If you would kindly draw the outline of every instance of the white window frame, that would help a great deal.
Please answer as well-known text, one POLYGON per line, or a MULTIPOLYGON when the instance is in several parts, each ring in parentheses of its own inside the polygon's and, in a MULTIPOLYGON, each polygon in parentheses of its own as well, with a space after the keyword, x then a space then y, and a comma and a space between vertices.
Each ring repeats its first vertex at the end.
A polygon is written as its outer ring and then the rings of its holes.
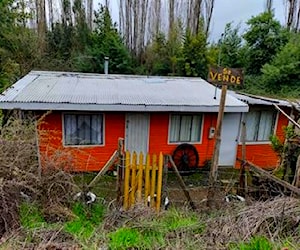
POLYGON ((176 145, 184 143, 197 144, 202 144, 204 121, 205 117, 204 113, 171 113, 170 115, 169 113, 169 118, 168 135, 168 145, 176 145), (188 115, 197 116, 201 116, 201 120, 200 125, 201 123, 200 134, 200 140, 198 141, 184 141, 172 142, 170 141, 171 123, 171 118, 173 115, 177 115, 181 116, 188 115))
POLYGON ((94 113, 90 112, 86 113, 82 112, 62 112, 61 117, 62 115, 62 143, 64 147, 101 147, 105 146, 105 114, 103 113, 94 113), (102 143, 100 144, 81 144, 75 145, 77 144, 72 145, 66 144, 65 141, 66 140, 65 133, 65 115, 101 115, 102 117, 102 143))
MULTIPOLYGON (((252 108, 252 109, 250 108, 248 113, 250 113, 252 111, 268 111, 276 113, 275 116, 275 121, 274 123, 272 135, 276 135, 277 128, 279 116, 279 112, 275 110, 271 109, 264 108, 266 109, 252 108)), ((271 142, 269 138, 266 140, 248 141, 247 142, 247 138, 245 142, 245 143, 249 145, 262 144, 271 144, 271 142)), ((243 113, 242 122, 246 122, 246 117, 247 113, 243 113)), ((241 134, 240 132, 240 137, 239 144, 242 144, 242 141, 241 134)), ((246 135, 247 133, 247 123, 246 125, 246 135)), ((242 129, 242 126, 241 127, 242 129)))

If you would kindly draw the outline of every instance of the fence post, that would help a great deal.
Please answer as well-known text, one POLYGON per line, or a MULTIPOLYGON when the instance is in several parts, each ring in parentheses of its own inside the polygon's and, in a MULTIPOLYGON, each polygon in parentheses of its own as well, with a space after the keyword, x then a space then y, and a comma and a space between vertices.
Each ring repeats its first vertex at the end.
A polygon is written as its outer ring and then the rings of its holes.
POLYGON ((124 201, 123 205, 125 210, 127 210, 129 207, 129 187, 130 169, 130 152, 127 151, 126 153, 125 162, 125 170, 124 187, 124 201))
POLYGON ((138 202, 142 202, 142 193, 143 177, 143 153, 141 152, 139 156, 139 162, 138 175, 137 194, 137 198, 138 202))
POLYGON ((157 212, 159 212, 161 204, 162 185, 162 180, 163 164, 163 156, 162 151, 159 155, 158 170, 157 187, 157 193, 156 208, 157 212))
POLYGON ((137 156, 136 152, 134 152, 132 158, 131 171, 132 169, 131 174, 131 185, 130 198, 130 202, 129 206, 131 206, 135 204, 135 198, 136 182, 136 169, 137 163, 136 165, 137 160, 137 156))
POLYGON ((121 206, 122 188, 122 184, 124 173, 123 175, 124 167, 124 140, 123 138, 119 138, 118 141, 118 156, 117 173, 117 205, 120 206, 121 206))
POLYGON ((155 153, 152 158, 152 162, 151 177, 150 200, 150 205, 151 207, 155 207, 155 199, 154 201, 155 193, 156 176, 157 162, 157 157, 155 153))
POLYGON ((150 156, 151 155, 147 154, 146 159, 145 176, 145 205, 147 205, 148 199, 150 188, 150 156))

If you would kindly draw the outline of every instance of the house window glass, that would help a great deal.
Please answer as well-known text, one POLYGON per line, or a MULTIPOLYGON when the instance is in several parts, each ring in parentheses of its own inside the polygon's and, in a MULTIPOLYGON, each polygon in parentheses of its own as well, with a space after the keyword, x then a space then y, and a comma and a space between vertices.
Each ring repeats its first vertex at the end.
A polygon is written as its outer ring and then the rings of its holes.
POLYGON ((250 111, 250 112, 246 114, 246 140, 249 141, 268 141, 270 136, 273 134, 275 125, 276 116, 276 112, 270 111, 250 111))
POLYGON ((202 121, 202 115, 171 115, 170 122, 169 138, 169 142, 173 143, 180 142, 200 142, 201 131, 202 121))
POLYGON ((64 114, 64 140, 65 145, 103 145, 103 115, 99 114, 64 114))

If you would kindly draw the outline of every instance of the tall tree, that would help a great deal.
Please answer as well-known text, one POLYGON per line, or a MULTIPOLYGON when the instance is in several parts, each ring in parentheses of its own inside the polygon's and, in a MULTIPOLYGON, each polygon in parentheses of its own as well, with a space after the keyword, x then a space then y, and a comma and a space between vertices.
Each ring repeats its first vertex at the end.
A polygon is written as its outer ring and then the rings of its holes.
POLYGON ((27 73, 33 66, 36 62, 38 56, 37 49, 37 38, 36 33, 23 26, 27 21, 28 14, 22 5, 16 5, 14 0, 4 0, 0 2, 0 93, 2 89, 8 86, 19 77, 27 73))
POLYGON ((188 76, 199 77, 206 78, 207 74, 208 67, 207 50, 207 39, 202 24, 202 29, 198 31, 198 33, 194 35, 188 30, 186 32, 185 39, 182 52, 183 56, 182 61, 182 65, 183 75, 188 76))
POLYGON ((265 11, 267 12, 271 12, 272 10, 273 4, 273 0, 265 0, 265 11))
POLYGON ((123 42, 117 30, 116 25, 112 20, 108 7, 104 6, 100 6, 100 8, 95 14, 95 29, 91 36, 91 43, 86 47, 85 51, 81 52, 77 57, 76 64, 76 69, 80 71, 88 72, 103 73, 104 69, 104 58, 109 56, 109 73, 130 73, 132 69, 131 68, 131 58, 129 52, 123 42))
POLYGON ((270 91, 277 92, 279 91, 288 92, 291 96, 292 92, 295 97, 299 97, 300 91, 299 87, 300 85, 300 34, 294 34, 290 40, 274 58, 271 62, 263 66, 262 73, 263 73, 262 77, 263 81, 266 85, 270 91))
POLYGON ((222 38, 219 40, 218 45, 218 51, 219 49, 218 57, 219 57, 217 61, 221 60, 219 61, 221 66, 237 68, 242 67, 242 49, 241 51, 242 45, 242 39, 240 35, 239 34, 239 28, 238 26, 233 28, 231 23, 227 23, 229 24, 226 24, 224 32, 222 38))
POLYGON ((246 55, 246 69, 248 74, 259 74, 262 66, 267 63, 270 62, 275 55, 288 40, 287 32, 283 28, 278 21, 274 19, 274 14, 271 12, 264 12, 250 19, 247 23, 249 26, 248 30, 243 36, 246 42, 247 50, 246 55))

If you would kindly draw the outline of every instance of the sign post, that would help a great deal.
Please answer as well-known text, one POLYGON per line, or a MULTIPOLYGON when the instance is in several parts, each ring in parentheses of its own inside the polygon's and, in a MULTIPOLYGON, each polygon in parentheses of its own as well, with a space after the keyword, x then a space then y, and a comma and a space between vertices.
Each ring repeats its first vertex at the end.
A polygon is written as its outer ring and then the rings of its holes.
POLYGON ((208 195, 208 206, 213 208, 216 207, 215 198, 215 188, 217 180, 220 149, 221 143, 221 137, 222 123, 224 115, 225 104, 227 91, 227 85, 241 85, 243 82, 243 76, 242 69, 237 69, 217 67, 211 67, 209 71, 209 75, 208 80, 209 82, 222 85, 222 89, 220 101, 217 121, 215 133, 215 140, 214 151, 210 173, 209 181, 210 185, 208 195))

